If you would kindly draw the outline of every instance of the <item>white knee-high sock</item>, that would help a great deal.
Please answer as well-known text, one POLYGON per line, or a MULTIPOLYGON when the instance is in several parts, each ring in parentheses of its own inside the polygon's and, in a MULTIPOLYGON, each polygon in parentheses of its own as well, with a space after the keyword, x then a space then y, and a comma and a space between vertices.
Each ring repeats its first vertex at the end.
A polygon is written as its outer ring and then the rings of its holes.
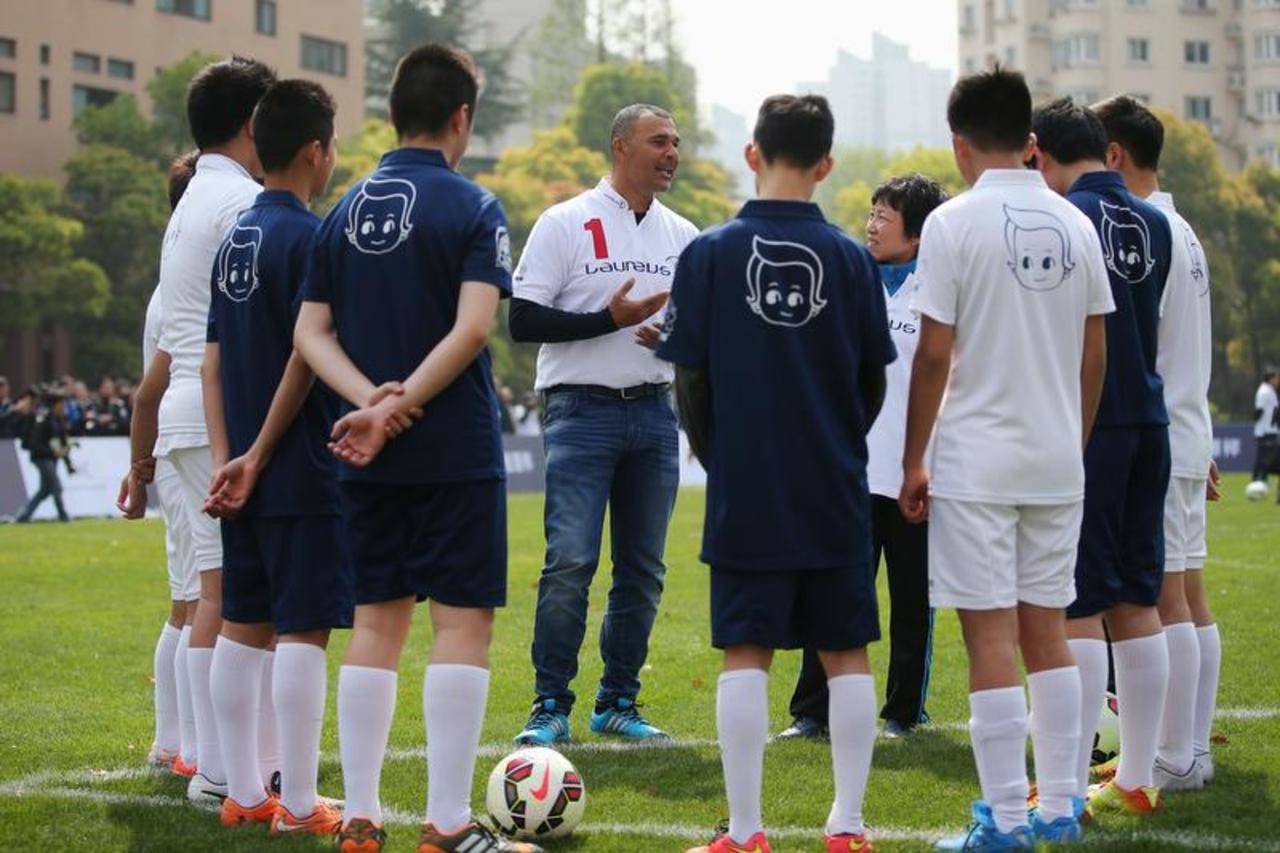
POLYGON ((1081 704, 1080 727, 1081 735, 1076 764, 1077 782, 1076 796, 1085 797, 1087 792, 1093 744, 1106 695, 1108 668, 1107 644, 1104 640, 1092 639, 1071 639, 1068 643, 1077 663, 1081 685, 1081 704))
POLYGON ((339 743, 345 790, 344 819, 364 818, 380 825, 383 819, 379 796, 380 776, 395 708, 397 677, 396 671, 368 667, 345 665, 340 669, 338 697, 339 743))
POLYGON ((214 650, 209 680, 213 706, 219 731, 221 751, 228 787, 228 796, 243 806, 258 805, 266 796, 259 772, 258 729, 261 700, 262 670, 267 654, 265 650, 242 644, 220 635, 214 650))
POLYGON ((1164 632, 1169 658, 1169 680, 1158 748, 1158 757, 1163 765, 1176 773, 1188 772, 1194 761, 1193 741, 1198 683, 1200 672, 1200 647, 1193 622, 1184 622, 1166 626, 1164 632))
POLYGON ((430 664, 425 671, 422 689, 422 697, 427 746, 428 790, 426 805, 426 820, 442 832, 450 833, 466 825, 471 820, 470 801, 476 754, 486 706, 490 675, 488 669, 460 664, 430 664))
POLYGON ((723 770, 730 814, 729 836, 735 842, 743 844, 763 828, 761 804, 763 755, 768 735, 768 721, 767 672, 757 669, 741 669, 723 673, 718 680, 716 715, 723 770))
POLYGON ((295 817, 303 818, 313 812, 317 799, 317 778, 320 742, 325 708, 327 672, 325 649, 305 643, 280 643, 277 647, 273 680, 274 705, 281 745, 282 803, 295 817))
POLYGON ((154 744, 157 749, 169 753, 176 753, 180 748, 180 731, 176 679, 174 668, 175 655, 181 631, 166 621, 158 638, 153 661, 155 720, 154 744))
POLYGON ((180 753, 183 762, 189 766, 197 766, 197 740, 187 663, 191 625, 184 625, 180 632, 174 656, 175 689, 179 721, 180 753))
POLYGON ((265 655, 261 676, 260 697, 257 728, 258 734, 258 758, 261 780, 264 787, 269 789, 272 776, 281 769, 280 741, 273 698, 273 676, 276 653, 268 650, 265 655))
POLYGON ((1078 795, 1077 764, 1080 743, 1081 685, 1078 667, 1071 666, 1027 674, 1031 703, 1030 726, 1041 815, 1048 821, 1073 815, 1072 799, 1078 795))
POLYGON ((1221 640, 1217 623, 1205 626, 1197 627, 1196 632, 1200 654, 1200 667, 1197 687, 1194 732, 1194 748, 1197 755, 1209 753, 1211 749, 1211 735, 1217 700, 1221 659, 1221 640))
POLYGON ((873 678, 868 674, 850 674, 829 679, 829 723, 835 792, 835 796, 826 827, 826 833, 832 835, 864 833, 863 802, 876 734, 877 703, 873 678))
POLYGON ((1169 678, 1169 654, 1164 635, 1160 634, 1112 643, 1112 652, 1115 666, 1121 749, 1115 780, 1120 787, 1129 790, 1142 786, 1150 786, 1169 678))
POLYGON ((210 671, 214 650, 210 648, 189 647, 187 655, 187 668, 190 684, 193 714, 196 729, 198 770, 211 782, 220 784, 227 783, 220 748, 219 734, 210 689, 210 671))
POLYGON ((992 809, 998 829, 1004 833, 1027 824, 1027 801, 1029 786, 1026 768, 1026 745, 1028 729, 1028 715, 1026 699, 1022 686, 982 690, 969 694, 971 714, 969 728, 983 796, 992 809))

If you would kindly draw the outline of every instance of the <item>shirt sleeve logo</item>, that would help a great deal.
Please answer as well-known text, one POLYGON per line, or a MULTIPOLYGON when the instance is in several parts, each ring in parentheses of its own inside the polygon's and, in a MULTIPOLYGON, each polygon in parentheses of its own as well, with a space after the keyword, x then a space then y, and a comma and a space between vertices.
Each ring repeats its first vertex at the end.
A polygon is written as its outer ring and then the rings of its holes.
POLYGON ((236 225, 222 246, 217 261, 217 287, 222 293, 235 302, 244 302, 259 288, 257 260, 263 232, 258 227, 236 225))
POLYGON ((1006 218, 1004 235, 1008 257, 1007 264, 1018 282, 1025 289, 1042 292, 1056 289, 1069 277, 1075 266, 1071 256, 1071 244, 1067 228, 1056 215, 1043 210, 1014 208, 1004 204, 1003 209, 1006 218))
POLYGON ((498 226, 494 231, 495 249, 495 265, 510 274, 513 270, 512 256, 509 229, 505 226, 498 226))
POLYGON ((1101 235, 1107 267, 1123 280, 1131 284, 1137 284, 1145 280, 1151 271, 1155 262, 1150 249, 1151 241, 1147 223, 1127 206, 1110 205, 1103 200, 1102 205, 1101 235))
POLYGON ((746 271, 748 292, 747 301, 752 311, 769 324, 790 327, 803 326, 820 313, 827 303, 823 296, 823 268, 819 256, 807 246, 794 242, 766 240, 755 235, 752 240, 752 254, 748 261, 746 271))
POLYGON ((416 188, 413 183, 402 179, 370 179, 364 182, 348 208, 346 236, 355 248, 365 254, 386 254, 396 249, 408 238, 412 228, 412 213, 416 198, 416 188))
POLYGON ((1205 268, 1206 264, 1205 256, 1202 247, 1189 227, 1184 224, 1182 229, 1191 265, 1190 275, 1197 285, 1198 295, 1203 297, 1209 293, 1209 283, 1205 268))

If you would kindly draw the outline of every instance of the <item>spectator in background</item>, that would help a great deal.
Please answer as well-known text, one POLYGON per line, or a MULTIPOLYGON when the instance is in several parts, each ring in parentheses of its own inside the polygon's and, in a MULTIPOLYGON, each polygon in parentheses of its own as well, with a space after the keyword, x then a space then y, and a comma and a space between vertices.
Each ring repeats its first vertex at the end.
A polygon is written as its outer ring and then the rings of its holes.
POLYGON ((92 418, 86 422, 86 434, 109 435, 127 434, 129 414, 127 405, 119 392, 117 382, 109 376, 103 376, 96 395, 91 404, 92 418))
POLYGON ((31 421, 38 407, 38 393, 33 389, 29 388, 8 406, 0 416, 0 438, 17 439, 25 438, 31 421))
POLYGON ((62 499, 62 486, 57 473, 57 464, 60 459, 65 463, 69 474, 75 474, 69 455, 68 428, 65 398, 57 394, 46 395, 45 402, 48 412, 37 414, 24 442, 24 447, 29 450, 32 463, 37 467, 40 477, 40 487, 16 519, 17 523, 26 523, 41 503, 48 497, 53 497, 60 522, 70 521, 62 499))
POLYGON ((0 376, 0 419, 10 410, 12 404, 10 397, 10 388, 9 383, 6 377, 0 376))
POLYGON ((1255 394, 1255 418, 1254 435, 1256 439, 1256 452, 1252 480, 1266 482, 1270 473, 1278 473, 1277 456, 1280 449, 1280 399, 1277 394, 1277 388, 1280 388, 1280 368, 1270 367, 1264 372, 1262 381, 1255 394))

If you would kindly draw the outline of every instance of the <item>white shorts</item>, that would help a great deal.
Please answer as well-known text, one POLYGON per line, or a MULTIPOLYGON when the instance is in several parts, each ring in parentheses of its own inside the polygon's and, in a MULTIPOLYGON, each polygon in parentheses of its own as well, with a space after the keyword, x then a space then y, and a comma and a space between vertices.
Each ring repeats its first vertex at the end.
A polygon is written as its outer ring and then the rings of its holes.
POLYGON ((166 528, 165 536, 169 583, 172 601, 193 601, 199 599, 199 578, 193 561, 192 544, 185 513, 181 511, 182 493, 181 480, 167 458, 159 458, 156 463, 155 483, 166 528))
POLYGON ((932 607, 971 610, 1013 609, 1019 602, 1049 608, 1064 608, 1075 600, 1075 564, 1083 511, 1083 502, 1060 505, 1012 505, 952 500, 932 497, 928 526, 929 558, 929 596, 932 607))
POLYGON ((177 448, 170 451, 167 457, 178 477, 178 496, 173 512, 182 512, 188 529, 192 563, 197 573, 222 568, 222 548, 220 522, 204 513, 203 508, 208 492, 212 476, 213 462, 210 447, 177 448))
POLYGON ((1206 492, 1207 480, 1202 478, 1171 476, 1164 507, 1165 572, 1176 572, 1203 569, 1207 556, 1206 529, 1206 492))

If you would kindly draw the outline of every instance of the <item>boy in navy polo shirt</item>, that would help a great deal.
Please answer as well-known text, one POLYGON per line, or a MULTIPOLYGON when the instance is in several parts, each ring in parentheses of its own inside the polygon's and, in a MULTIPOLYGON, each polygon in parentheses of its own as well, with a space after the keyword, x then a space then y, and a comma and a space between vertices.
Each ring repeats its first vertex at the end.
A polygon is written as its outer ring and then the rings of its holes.
POLYGON ((1033 120, 1038 166, 1048 184, 1090 217, 1100 236, 1116 311, 1108 316, 1106 373, 1095 428, 1085 449, 1086 490, 1076 573, 1077 600, 1068 608, 1068 632, 1082 681, 1082 733, 1078 768, 1082 787, 1087 783, 1088 761, 1107 680, 1106 636, 1112 641, 1123 748, 1114 780, 1090 793, 1089 808, 1149 814, 1157 807, 1159 791, 1151 785, 1169 672, 1168 652, 1157 608, 1164 567, 1163 511, 1172 466, 1162 382, 1156 368, 1160 306, 1171 261, 1172 236, 1168 221, 1158 209, 1128 192, 1121 174, 1105 169, 1108 136, 1098 117, 1065 98, 1038 109, 1033 120))
POLYGON ((499 839, 471 817, 469 806, 475 756, 489 689, 488 652, 494 609, 506 603, 505 477, 497 400, 485 343, 500 299, 511 292, 511 261, 505 214, 496 198, 454 171, 469 142, 479 80, 473 60, 460 50, 428 44, 407 54, 397 66, 389 106, 401 147, 384 155, 376 172, 355 184, 321 225, 294 340, 316 373, 346 400, 347 415, 334 425, 332 449, 343 461, 339 475, 343 516, 351 535, 356 574, 355 627, 339 683, 339 738, 347 797, 339 848, 350 853, 380 850, 386 836, 377 788, 395 705, 398 661, 416 603, 430 598, 434 643, 422 686, 430 785, 419 853, 533 851, 540 848, 499 839), (403 380, 403 392, 377 399, 377 384, 403 380), (426 412, 401 434, 402 421, 415 406, 426 412))
POLYGON ((876 700, 865 647, 879 636, 870 532, 865 438, 883 399, 886 366, 895 357, 875 263, 867 251, 826 221, 810 199, 816 185, 830 173, 834 120, 824 97, 780 95, 767 99, 761 107, 746 161, 757 174, 757 195, 734 220, 696 237, 679 259, 659 357, 677 364, 680 408, 694 447, 709 473, 702 559, 711 566, 712 644, 726 653, 717 693, 717 722, 730 814, 729 822, 702 851, 768 853, 760 806, 762 762, 768 729, 767 673, 774 649, 815 648, 830 679, 830 728, 836 795, 826 827, 828 851, 870 850, 862 820, 862 803, 875 734, 876 700))
POLYGON ((317 83, 295 80, 276 83, 262 99, 253 118, 254 143, 265 172, 265 189, 238 220, 214 258, 204 374, 207 419, 215 459, 224 462, 214 476, 205 511, 223 519, 223 627, 214 652, 210 679, 229 790, 221 810, 223 825, 272 821, 274 831, 332 834, 339 827, 340 813, 317 800, 316 777, 326 690, 326 647, 331 628, 352 625, 353 582, 337 505, 335 466, 323 443, 331 419, 323 389, 313 387, 313 374, 292 348, 292 329, 318 220, 305 206, 326 187, 335 161, 334 101, 317 83), (283 806, 264 786, 259 767, 259 726, 276 728, 271 709, 273 697, 283 743, 281 777, 283 806), (274 663, 268 647, 279 634, 274 663))

